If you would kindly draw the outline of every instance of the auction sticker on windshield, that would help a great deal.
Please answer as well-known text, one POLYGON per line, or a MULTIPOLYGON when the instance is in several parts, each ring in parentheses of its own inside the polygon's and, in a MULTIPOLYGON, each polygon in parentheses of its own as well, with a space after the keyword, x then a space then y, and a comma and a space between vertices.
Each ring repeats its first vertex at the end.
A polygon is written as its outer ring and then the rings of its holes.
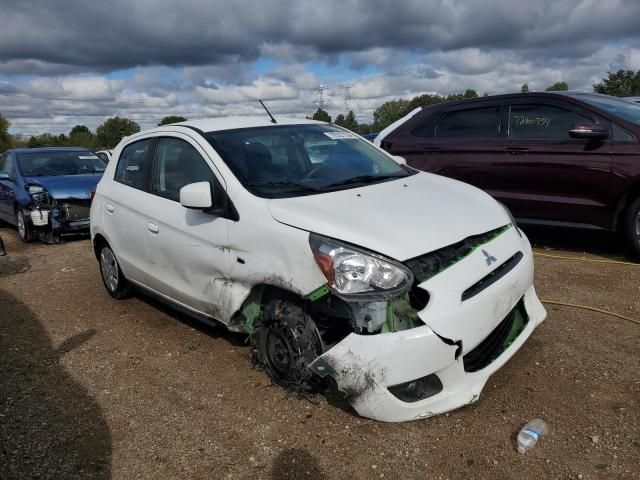
POLYGON ((326 136, 334 140, 347 139, 353 139, 358 137, 354 134, 349 132, 329 131, 331 132, 323 132, 326 136))

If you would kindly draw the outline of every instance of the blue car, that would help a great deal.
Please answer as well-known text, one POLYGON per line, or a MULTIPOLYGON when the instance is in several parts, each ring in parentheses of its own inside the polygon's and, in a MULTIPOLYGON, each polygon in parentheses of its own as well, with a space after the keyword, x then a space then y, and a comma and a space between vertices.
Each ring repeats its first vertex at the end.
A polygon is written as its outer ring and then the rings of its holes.
POLYGON ((31 149, 13 149, 0 154, 0 219, 16 226, 22 241, 27 242, 37 238, 48 243, 56 243, 61 234, 88 231, 91 201, 97 185, 102 176, 107 164, 94 153, 84 148, 35 148, 31 149))

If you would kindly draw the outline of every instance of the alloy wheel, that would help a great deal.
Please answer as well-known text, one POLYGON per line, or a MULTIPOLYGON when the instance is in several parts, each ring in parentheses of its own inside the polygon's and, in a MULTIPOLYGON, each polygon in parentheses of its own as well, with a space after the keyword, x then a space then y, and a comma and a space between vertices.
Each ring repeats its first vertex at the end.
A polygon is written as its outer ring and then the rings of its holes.
POLYGON ((111 292, 115 292, 118 287, 119 281, 119 268, 115 256, 109 247, 104 247, 101 252, 100 257, 101 272, 105 283, 107 287, 111 292))

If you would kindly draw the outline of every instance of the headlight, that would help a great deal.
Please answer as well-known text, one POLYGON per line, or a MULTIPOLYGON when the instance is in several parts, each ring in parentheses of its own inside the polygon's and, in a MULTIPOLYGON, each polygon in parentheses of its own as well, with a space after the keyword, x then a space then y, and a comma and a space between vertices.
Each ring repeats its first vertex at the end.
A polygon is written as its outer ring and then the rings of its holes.
POLYGON ((361 299, 365 297, 378 298, 397 295, 409 289, 413 282, 413 275, 406 267, 392 260, 350 245, 312 233, 309 240, 315 259, 326 278, 330 288, 341 296, 346 297, 352 296, 361 299))
POLYGON ((512 213, 508 208, 508 207, 500 202, 498 202, 503 208, 509 216, 511 225, 514 227, 517 233, 521 238, 523 236, 522 235, 519 229, 516 221, 512 213))

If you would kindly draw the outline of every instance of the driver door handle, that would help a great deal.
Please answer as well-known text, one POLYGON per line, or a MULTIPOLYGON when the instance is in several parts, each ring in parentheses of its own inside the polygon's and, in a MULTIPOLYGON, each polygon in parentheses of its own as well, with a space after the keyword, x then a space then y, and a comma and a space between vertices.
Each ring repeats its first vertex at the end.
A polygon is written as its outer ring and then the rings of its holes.
POLYGON ((112 205, 108 203, 105 206, 106 210, 110 213, 113 213, 115 211, 115 207, 112 205))
POLYGON ((153 223, 149 222, 148 221, 147 226, 148 230, 152 233, 155 234, 159 233, 159 226, 153 223))

